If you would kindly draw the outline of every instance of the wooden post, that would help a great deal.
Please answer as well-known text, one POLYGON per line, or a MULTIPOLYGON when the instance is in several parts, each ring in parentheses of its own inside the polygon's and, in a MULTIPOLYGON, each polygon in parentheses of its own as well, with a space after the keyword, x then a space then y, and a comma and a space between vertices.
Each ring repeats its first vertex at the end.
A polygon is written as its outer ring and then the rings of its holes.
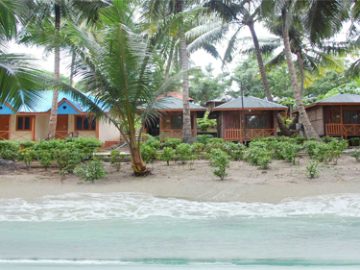
POLYGON ((340 109, 340 116, 341 130, 341 137, 344 138, 344 134, 343 119, 343 107, 341 104, 340 109))

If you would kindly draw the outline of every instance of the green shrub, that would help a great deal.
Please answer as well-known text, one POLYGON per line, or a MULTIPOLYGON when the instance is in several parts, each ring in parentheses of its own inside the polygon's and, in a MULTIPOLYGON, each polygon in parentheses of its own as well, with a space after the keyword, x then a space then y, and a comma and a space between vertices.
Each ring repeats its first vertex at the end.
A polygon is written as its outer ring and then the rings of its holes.
POLYGON ((175 156, 175 150, 173 148, 169 147, 165 147, 165 149, 164 147, 160 156, 160 160, 165 161, 166 161, 167 165, 168 167, 170 162, 172 160, 174 160, 175 156))
POLYGON ((203 118, 197 119, 197 123, 199 128, 201 129, 199 130, 205 131, 209 128, 215 128, 217 123, 216 120, 217 119, 210 119, 206 116, 203 118))
POLYGON ((19 155, 21 160, 24 161, 25 164, 27 168, 29 168, 31 167, 31 163, 35 160, 36 156, 36 154, 34 150, 30 148, 25 148, 20 150, 19 155))
POLYGON ((190 144, 182 143, 176 147, 176 156, 177 160, 179 160, 184 164, 187 162, 185 161, 193 160, 194 158, 193 150, 190 144))
POLYGON ((262 169, 268 169, 271 161, 272 153, 267 149, 267 145, 263 143, 258 142, 256 143, 250 143, 250 147, 247 150, 245 156, 246 160, 251 163, 251 164, 259 167, 262 169))
POLYGON ((316 160, 310 160, 310 161, 307 166, 306 169, 307 170, 307 174, 308 178, 312 179, 319 176, 319 172, 318 168, 319 162, 316 160))
POLYGON ((156 159, 157 153, 156 149, 149 145, 145 144, 144 144, 142 145, 141 146, 141 155, 143 160, 147 163, 153 162, 156 159))
POLYGON ((162 147, 170 147, 174 149, 176 149, 177 146, 182 143, 182 140, 177 138, 165 138, 164 142, 162 143, 162 147))
POLYGON ((145 142, 143 144, 149 145, 150 146, 155 149, 160 149, 161 144, 159 139, 148 134, 147 133, 147 138, 145 142))
POLYGON ((205 149, 205 144, 198 142, 196 142, 192 144, 192 148, 193 150, 196 154, 198 157, 205 149))
POLYGON ((97 149, 101 147, 101 142, 95 138, 73 138, 65 140, 65 147, 70 149, 74 149, 78 151, 81 155, 83 160, 91 159, 93 155, 93 154, 97 149))
POLYGON ((357 162, 360 162, 360 150, 357 150, 355 151, 350 155, 355 158, 357 162))
POLYGON ((30 148, 32 148, 36 143, 32 141, 24 141, 19 143, 21 149, 30 148))
POLYGON ((110 159, 111 165, 117 170, 115 171, 120 171, 121 167, 121 163, 124 159, 125 155, 120 152, 121 151, 116 150, 112 150, 111 152, 110 159))
POLYGON ((229 166, 229 158, 227 154, 223 151, 219 149, 212 149, 210 153, 210 165, 215 168, 214 169, 213 173, 223 181, 226 176, 227 175, 226 170, 229 166))
POLYGON ((326 161, 329 162, 334 162, 334 164, 337 164, 337 162, 343 152, 348 146, 348 144, 346 140, 334 140, 327 144, 326 161))
POLYGON ((58 149, 54 151, 54 158, 56 161, 61 175, 65 175, 67 173, 73 173, 74 170, 77 165, 80 164, 83 159, 83 154, 79 151, 76 149, 71 149, 65 148, 63 149, 58 149))
POLYGON ((198 135, 196 138, 196 142, 198 142, 206 145, 208 143, 209 139, 212 139, 213 137, 214 136, 207 134, 203 134, 205 135, 198 135))
POLYGON ((244 154, 246 150, 246 146, 242 144, 239 143, 227 142, 223 144, 222 149, 224 151, 230 156, 232 160, 237 160, 235 161, 241 160, 244 158, 244 154))
POLYGON ((283 159, 294 164, 295 164, 297 155, 302 148, 300 145, 288 142, 282 142, 284 143, 279 143, 279 152, 282 158, 283 159))
POLYGON ((212 138, 207 141, 206 150, 209 154, 210 153, 212 149, 223 149, 223 146, 225 142, 222 138, 212 138))
POLYGON ((36 157, 37 159, 44 168, 47 169, 49 168, 53 160, 53 156, 51 152, 49 151, 41 150, 37 150, 39 151, 35 151, 36 157))
POLYGON ((102 178, 106 176, 106 173, 103 164, 100 160, 96 159, 94 159, 82 164, 78 165, 74 170, 75 175, 85 180, 85 181, 89 181, 93 182, 102 178))
POLYGON ((19 148, 19 144, 15 142, 11 141, 0 141, 0 158, 7 160, 16 160, 18 157, 19 148))

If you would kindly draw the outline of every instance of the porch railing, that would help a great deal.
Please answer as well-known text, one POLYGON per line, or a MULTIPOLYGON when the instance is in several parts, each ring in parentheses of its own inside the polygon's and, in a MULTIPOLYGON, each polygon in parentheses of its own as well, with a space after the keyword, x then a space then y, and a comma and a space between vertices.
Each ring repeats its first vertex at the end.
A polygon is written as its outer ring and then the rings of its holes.
POLYGON ((225 140, 234 141, 249 141, 255 139, 255 138, 266 137, 275 135, 275 129, 245 129, 247 130, 241 129, 225 129, 224 132, 224 138, 225 140))
POLYGON ((325 125, 325 132, 327 136, 338 136, 348 138, 346 137, 353 136, 360 136, 360 124, 340 124, 330 123, 325 125))

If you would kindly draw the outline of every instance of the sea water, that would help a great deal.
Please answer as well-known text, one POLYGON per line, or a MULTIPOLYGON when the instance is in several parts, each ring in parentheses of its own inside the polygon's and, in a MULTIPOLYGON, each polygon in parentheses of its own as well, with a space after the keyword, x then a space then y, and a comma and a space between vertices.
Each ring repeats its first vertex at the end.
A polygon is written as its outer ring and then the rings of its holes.
POLYGON ((89 193, 74 193, 58 196, 49 196, 30 201, 19 199, 0 199, 0 270, 37 269, 46 270, 65 269, 71 270, 144 269, 246 269, 257 270, 360 269, 360 194, 347 194, 288 200, 277 204, 229 202, 224 203, 202 202, 163 198, 157 198, 144 194, 122 193, 99 194, 89 193))

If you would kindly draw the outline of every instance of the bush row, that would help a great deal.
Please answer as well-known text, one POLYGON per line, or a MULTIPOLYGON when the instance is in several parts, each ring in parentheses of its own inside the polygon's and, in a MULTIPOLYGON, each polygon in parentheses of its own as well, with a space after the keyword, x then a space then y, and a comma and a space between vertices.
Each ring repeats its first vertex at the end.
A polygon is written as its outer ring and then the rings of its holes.
POLYGON ((28 168, 30 168, 33 161, 37 161, 46 169, 55 164, 59 169, 60 174, 64 175, 68 173, 73 173, 76 167, 81 163, 92 159, 94 153, 101 145, 100 141, 90 138, 73 138, 75 139, 59 140, 49 140, 37 142, 24 142, 4 141, 0 141, 0 158, 8 160, 23 161, 28 168))

